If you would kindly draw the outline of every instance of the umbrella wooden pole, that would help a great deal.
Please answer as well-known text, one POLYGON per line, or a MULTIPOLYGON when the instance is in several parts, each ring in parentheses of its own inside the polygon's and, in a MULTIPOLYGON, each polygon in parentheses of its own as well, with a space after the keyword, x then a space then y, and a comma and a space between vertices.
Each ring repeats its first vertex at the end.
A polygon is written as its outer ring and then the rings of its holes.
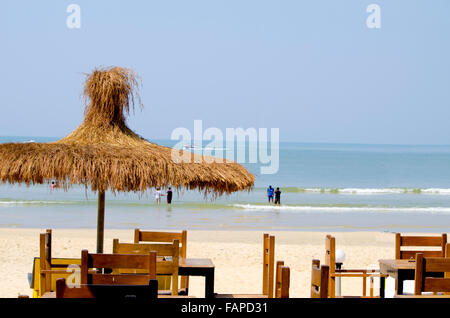
POLYGON ((103 253, 104 233, 104 226, 105 204, 105 192, 99 190, 98 205, 98 209, 97 230, 97 253, 103 253))

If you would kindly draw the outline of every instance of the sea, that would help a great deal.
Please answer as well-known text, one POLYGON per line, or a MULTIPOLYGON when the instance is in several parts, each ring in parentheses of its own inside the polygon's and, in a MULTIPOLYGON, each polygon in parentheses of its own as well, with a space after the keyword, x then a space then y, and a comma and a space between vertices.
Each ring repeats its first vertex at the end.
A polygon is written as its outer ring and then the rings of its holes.
MULTIPOLYGON (((155 204, 153 188, 144 193, 106 193, 105 229, 113 229, 218 230, 329 231, 428 232, 450 232, 450 145, 378 145, 281 142, 272 151, 277 151, 279 156, 278 171, 273 174, 263 174, 260 168, 266 164, 242 162, 244 166, 257 177, 253 189, 215 198, 193 190, 175 189, 172 205, 166 204, 163 196, 161 205, 155 204), (281 189, 281 205, 276 206, 268 202, 266 188, 270 185, 281 189)), ((82 185, 74 185, 67 190, 57 189, 52 190, 49 184, 35 185, 18 185, 2 184, 0 188, 0 228, 97 228, 97 194, 82 185)), ((58 140, 54 138, 26 136, 20 137, 2 136, 0 142, 46 142, 58 140)), ((150 140, 161 145, 173 147, 177 141, 169 140, 150 140)), ((201 151, 201 147, 193 151, 201 151)))

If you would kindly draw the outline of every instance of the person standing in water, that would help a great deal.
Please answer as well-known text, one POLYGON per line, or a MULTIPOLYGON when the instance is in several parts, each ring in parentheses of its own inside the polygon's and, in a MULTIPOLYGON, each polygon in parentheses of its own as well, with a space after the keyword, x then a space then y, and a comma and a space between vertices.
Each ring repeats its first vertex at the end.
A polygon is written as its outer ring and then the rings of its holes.
POLYGON ((168 187, 168 190, 166 194, 167 198, 167 204, 171 204, 172 198, 172 192, 171 187, 168 187))
POLYGON ((159 187, 156 188, 155 196, 155 200, 158 205, 160 204, 160 199, 162 195, 159 187))
POLYGON ((270 204, 271 200, 273 202, 274 189, 273 189, 271 185, 270 184, 268 190, 267 188, 268 201, 270 204))
POLYGON ((275 204, 281 205, 280 204, 280 200, 281 192, 278 186, 275 192, 275 204))

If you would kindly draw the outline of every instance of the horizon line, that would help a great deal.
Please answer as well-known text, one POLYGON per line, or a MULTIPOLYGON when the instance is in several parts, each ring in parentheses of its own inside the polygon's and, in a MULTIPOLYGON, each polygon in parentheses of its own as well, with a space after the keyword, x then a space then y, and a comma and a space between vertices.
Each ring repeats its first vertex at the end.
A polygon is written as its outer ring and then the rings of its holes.
MULTIPOLYGON (((450 146, 450 144, 430 144, 416 143, 418 144, 412 143, 373 143, 351 142, 337 142, 315 141, 300 141, 284 140, 280 140, 280 143, 288 143, 311 144, 336 145, 355 145, 378 146, 450 146)), ((21 136, 13 135, 0 135, 0 138, 9 137, 9 138, 13 137, 20 138, 41 138, 54 139, 58 140, 64 137, 46 136, 37 136, 25 135, 21 136)), ((149 141, 153 140, 160 141, 180 141, 178 140, 169 139, 161 138, 156 138, 150 139, 138 134, 141 137, 149 141)), ((270 142, 270 140, 267 141, 270 142)))

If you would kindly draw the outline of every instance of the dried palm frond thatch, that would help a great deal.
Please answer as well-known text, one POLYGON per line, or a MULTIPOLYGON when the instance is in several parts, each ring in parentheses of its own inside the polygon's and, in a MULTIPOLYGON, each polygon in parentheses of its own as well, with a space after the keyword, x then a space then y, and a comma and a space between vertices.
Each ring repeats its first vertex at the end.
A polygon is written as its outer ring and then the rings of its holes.
POLYGON ((255 177, 243 167, 235 162, 216 163, 210 158, 179 151, 192 158, 189 162, 175 162, 172 158, 172 149, 149 142, 129 129, 126 124, 126 117, 136 104, 143 107, 138 92, 140 80, 133 70, 117 67, 97 69, 87 76, 84 93, 86 107, 84 120, 80 126, 69 135, 55 142, 45 143, 10 143, 0 144, 0 183, 10 183, 41 184, 55 179, 66 189, 72 184, 82 184, 99 193, 97 252, 101 253, 103 249, 104 206, 105 190, 142 192, 149 188, 171 186, 175 188, 199 189, 206 194, 219 195, 252 188, 255 177))
POLYGON ((0 181, 11 183, 42 184, 51 180, 57 180, 66 188, 72 184, 83 184, 95 191, 144 191, 148 188, 160 186, 184 187, 190 189, 199 189, 207 193, 222 194, 251 188, 255 177, 243 167, 235 162, 212 163, 208 158, 194 159, 196 155, 188 153, 192 158, 189 163, 177 163, 172 160, 172 148, 161 146, 147 141, 130 130, 126 124, 126 115, 134 108, 135 102, 142 106, 137 90, 140 83, 139 79, 133 71, 125 68, 114 67, 94 70, 87 78, 84 90, 86 105, 84 121, 75 131, 58 141, 47 143, 8 143, 0 145, 0 181))

